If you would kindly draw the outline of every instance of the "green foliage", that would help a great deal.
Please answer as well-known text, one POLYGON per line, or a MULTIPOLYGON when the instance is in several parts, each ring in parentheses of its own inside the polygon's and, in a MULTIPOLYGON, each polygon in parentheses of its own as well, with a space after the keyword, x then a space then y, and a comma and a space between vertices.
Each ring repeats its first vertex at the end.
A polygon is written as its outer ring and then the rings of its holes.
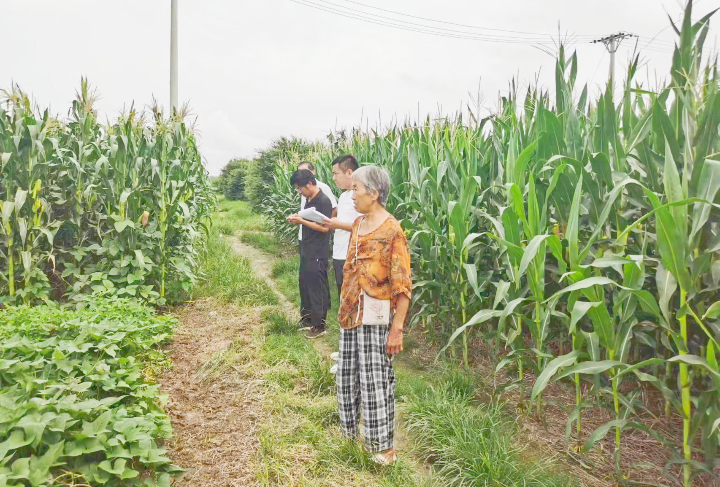
POLYGON ((444 480, 443 485, 460 486, 511 485, 570 486, 575 484, 570 478, 552 475, 547 472, 552 468, 548 462, 524 463, 521 459, 523 448, 514 443, 514 428, 512 422, 505 416, 500 407, 471 406, 463 390, 458 391, 448 383, 437 388, 432 388, 418 395, 405 398, 405 424, 423 454, 432 459, 435 469, 444 480))
MULTIPOLYGON (((331 133, 328 143, 311 154, 322 180, 336 154, 352 153, 359 161, 386 167, 393 181, 388 207, 404 226, 411 246, 414 283, 412 324, 426 327, 429 338, 442 340, 451 357, 457 353, 455 338, 462 338, 463 361, 469 362, 469 334, 490 340, 501 358, 498 368, 515 366, 518 377, 502 388, 519 387, 524 402, 523 378, 528 368, 539 376, 530 398, 543 415, 543 390, 556 379, 571 378, 576 390, 575 410, 568 415, 569 424, 576 423, 575 441, 581 441, 581 417, 586 407, 605 407, 614 419, 599 428, 589 446, 614 431, 618 482, 629 476, 621 463, 621 437, 623 428, 638 428, 668 442, 638 421, 639 412, 653 405, 640 403, 640 382, 656 387, 666 399, 666 416, 674 410, 683 419, 683 436, 668 465, 683 465, 683 482, 689 487, 694 474, 714 469, 720 443, 720 373, 718 366, 720 279, 720 85, 715 58, 703 65, 703 51, 711 14, 693 23, 692 2, 688 2, 682 25, 675 26, 679 37, 668 82, 654 91, 634 81, 641 57, 634 57, 617 94, 610 85, 593 101, 586 87, 576 86, 578 58, 560 46, 556 59, 554 95, 532 85, 522 94, 513 80, 496 113, 484 119, 444 118, 391 127, 382 132, 331 133), (586 377, 591 387, 580 387, 586 377)), ((279 161, 274 167, 275 181, 261 208, 278 234, 292 236, 293 228, 283 222, 294 206, 294 192, 286 182, 292 167, 279 161)))
POLYGON ((200 264, 203 274, 192 294, 193 298, 204 297, 213 297, 231 302, 241 306, 257 306, 278 304, 277 297, 267 283, 253 272, 252 267, 248 259, 236 253, 225 239, 217 233, 212 232, 205 247, 200 256, 200 264))
POLYGON ((97 98, 84 79, 77 99, 73 103, 67 123, 52 118, 48 110, 43 112, 31 106, 28 96, 15 87, 0 104, 0 216, 0 301, 7 303, 30 303, 67 298, 79 301, 86 295, 95 292, 140 299, 161 305, 190 290, 196 279, 197 248, 203 241, 209 213, 214 205, 214 197, 191 130, 177 113, 167 119, 155 108, 150 124, 133 111, 124 115, 112 126, 99 125, 92 105, 97 98))
POLYGON ((240 238, 242 242, 271 254, 278 256, 288 251, 288 246, 278 242, 278 238, 273 234, 261 232, 243 232, 240 238))
MULTIPOLYGON (((289 139, 283 137, 274 142, 268 149, 260 152, 256 165, 252 166, 246 181, 246 197, 255 210, 259 210, 268 217, 268 222, 273 232, 286 244, 297 245, 297 227, 287 224, 285 217, 298 211, 300 198, 290 183, 290 176, 296 169, 298 164, 303 161, 315 162, 318 153, 324 150, 323 144, 313 143, 294 137, 289 139)), ((318 178, 329 184, 331 183, 330 173, 328 167, 318 168, 318 178)))
POLYGON ((279 164, 295 171, 298 163, 310 159, 312 154, 320 145, 313 144, 302 139, 293 137, 289 138, 282 137, 272 143, 270 147, 262 151, 256 159, 256 164, 251 167, 246 180, 246 197, 256 210, 272 193, 271 189, 274 183, 273 177, 275 168, 279 164))
POLYGON ((156 438, 169 438, 172 433, 170 422, 160 405, 161 396, 157 385, 143 380, 143 363, 140 358, 155 351, 167 339, 176 323, 174 318, 155 316, 151 310, 132 300, 91 297, 74 311, 51 305, 34 307, 11 307, 0 312, 0 468, 0 484, 10 486, 46 486, 62 484, 62 479, 75 478, 76 484, 119 486, 144 485, 170 485, 170 475, 181 470, 172 465, 164 450, 157 445, 156 438))
POLYGON ((215 182, 216 186, 222 193, 227 200, 232 201, 241 200, 245 199, 245 183, 247 175, 253 170, 252 166, 257 162, 244 159, 234 159, 229 162, 222 170, 220 175, 215 182))
MULTIPOLYGON (((299 305, 300 301, 300 297, 298 285, 299 261, 299 255, 293 257, 280 259, 275 262, 273 266, 273 276, 276 280, 277 285, 280 291, 294 304, 299 305)), ((329 283, 333 282, 331 277, 329 277, 329 283)), ((329 312, 329 320, 333 315, 329 312)))
POLYGON ((224 235, 234 235, 237 231, 262 232, 265 230, 266 224, 265 218, 261 215, 253 212, 246 201, 233 201, 221 200, 218 212, 213 214, 213 228, 224 235))
POLYGON ((284 335, 297 334, 298 328, 297 323, 291 320, 282 312, 278 310, 270 310, 272 311, 267 311, 262 314, 262 318, 266 325, 266 333, 271 334, 284 335))

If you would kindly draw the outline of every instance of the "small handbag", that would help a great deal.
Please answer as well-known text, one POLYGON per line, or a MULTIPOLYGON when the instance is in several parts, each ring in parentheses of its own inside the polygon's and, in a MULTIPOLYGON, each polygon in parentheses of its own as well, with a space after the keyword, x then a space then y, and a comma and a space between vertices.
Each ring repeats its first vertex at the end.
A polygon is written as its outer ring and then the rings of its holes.
MULTIPOLYGON (((388 326, 390 323, 390 299, 385 300, 374 298, 368 295, 361 288, 361 294, 363 314, 361 325, 383 325, 388 326)), ((356 241, 355 264, 357 264, 358 250, 359 229, 364 220, 364 216, 358 225, 355 236, 356 241)), ((358 305, 358 314, 355 321, 359 321, 360 309, 360 302, 358 305)))

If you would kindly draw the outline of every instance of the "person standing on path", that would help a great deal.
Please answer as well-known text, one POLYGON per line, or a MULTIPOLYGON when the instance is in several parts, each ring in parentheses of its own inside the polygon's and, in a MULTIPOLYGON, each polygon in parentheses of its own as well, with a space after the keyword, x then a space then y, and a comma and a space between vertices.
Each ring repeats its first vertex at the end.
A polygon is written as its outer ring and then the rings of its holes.
POLYGON ((339 297, 341 293, 343 280, 343 270, 346 260, 350 238, 350 232, 355 221, 361 214, 356 211, 352 196, 352 175, 359 167, 356 159, 352 155, 346 154, 336 158, 332 163, 333 180, 338 188, 345 191, 338 198, 336 217, 325 219, 325 225, 334 231, 333 252, 332 256, 334 273, 339 297))
MULTIPOLYGON (((333 211, 332 217, 335 217, 337 212, 338 201, 330 187, 325 183, 317 179, 315 164, 310 162, 304 161, 298 164, 297 170, 309 170, 316 178, 317 185, 330 200, 333 211)), ((306 197, 301 195, 300 211, 305 209, 307 201, 306 197)), ((302 228, 299 229, 299 240, 302 244, 302 228)))
POLYGON ((395 380, 391 357, 403 351, 403 329, 410 303, 412 286, 409 248, 404 232, 398 221, 385 208, 390 189, 390 178, 386 171, 376 166, 363 166, 352 174, 353 200, 357 211, 363 215, 353 223, 344 274, 338 319, 340 326, 339 358, 336 379, 340 422, 344 434, 352 439, 357 437, 361 402, 363 411, 365 444, 376 462, 388 465, 396 460, 396 452, 393 447, 395 423, 395 380))
MULTIPOLYGON (((329 199, 333 210, 332 217, 336 216, 337 208, 337 200, 330 187, 326 184, 316 179, 316 184, 329 199)), ((309 170, 315 177, 316 173, 316 169, 313 163, 305 161, 298 163, 297 170, 309 170)), ((306 329, 310 327, 310 315, 303 315, 301 310, 300 326, 301 329, 306 329)), ((303 227, 299 224, 299 252, 301 256, 301 263, 302 261, 303 227)), ((302 310, 309 309, 308 304, 303 301, 302 283, 299 283, 300 287, 301 305, 302 310)), ((307 202, 306 196, 301 195, 300 210, 304 210, 307 202)), ((329 286, 325 285, 328 291, 327 300, 328 310, 330 306, 330 301, 329 286)), ((297 213, 287 218, 288 221, 297 216, 297 213)))
MULTIPOLYGON (((329 229, 321 224, 306 220, 297 215, 293 215, 287 218, 290 223, 301 225, 302 239, 300 264, 299 281, 301 300, 301 314, 303 318, 309 317, 309 327, 306 337, 311 338, 316 338, 325 334, 325 324, 327 312, 329 308, 329 294, 327 273, 330 237, 329 229)), ((332 216, 332 206, 330 200, 318 186, 314 175, 308 170, 301 169, 292 174, 291 183, 300 194, 305 197, 308 205, 327 217, 332 216)))

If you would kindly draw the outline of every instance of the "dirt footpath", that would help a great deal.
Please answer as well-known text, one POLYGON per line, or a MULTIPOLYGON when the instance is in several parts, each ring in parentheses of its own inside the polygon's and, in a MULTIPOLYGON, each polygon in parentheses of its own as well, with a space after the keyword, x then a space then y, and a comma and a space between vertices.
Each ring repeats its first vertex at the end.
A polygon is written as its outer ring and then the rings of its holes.
POLYGON ((162 391, 170 396, 166 409, 171 419, 175 437, 166 443, 170 456, 177 465, 191 470, 174 481, 175 486, 190 487, 236 487, 257 485, 254 457, 258 447, 257 429, 263 413, 262 404, 263 396, 261 386, 257 378, 240 373, 231 366, 212 380, 203 381, 198 378, 198 371, 218 352, 250 342, 252 332, 260 323, 258 311, 240 310, 232 305, 220 304, 213 300, 199 300, 175 311, 182 325, 176 331, 170 355, 173 363, 172 369, 165 372, 159 380, 162 391))

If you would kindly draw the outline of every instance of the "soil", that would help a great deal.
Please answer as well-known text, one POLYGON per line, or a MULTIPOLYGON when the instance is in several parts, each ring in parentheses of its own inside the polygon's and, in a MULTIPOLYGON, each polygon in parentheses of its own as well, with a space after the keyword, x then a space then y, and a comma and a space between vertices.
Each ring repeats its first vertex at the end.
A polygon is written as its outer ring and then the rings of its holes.
MULTIPOLYGON (((172 484, 181 487, 233 487, 258 485, 255 457, 259 444, 257 433, 263 417, 263 395, 260 376, 247 375, 249 369, 231 368, 208 382, 198 378, 198 371, 217 353, 227 349, 234 343, 249 343, 255 329, 261 326, 260 309, 240 308, 208 298, 196 301, 173 311, 180 321, 171 349, 172 369, 164 373, 159 380, 162 390, 169 398, 165 409, 171 419, 175 437, 164 445, 174 463, 189 470, 172 484)), ((278 297, 281 307, 291 316, 298 316, 298 311, 277 288, 272 277, 273 257, 262 251, 243 243, 236 237, 227 237, 235 252, 248 258, 256 274, 265 279, 278 297)))
POLYGON ((175 437, 165 444, 174 463, 189 470, 172 485, 186 487, 236 487, 257 485, 254 457, 258 447, 257 430, 263 415, 263 393, 257 378, 236 373, 226 373, 214 380, 205 382, 198 379, 197 372, 215 353, 223 350, 239 340, 249 342, 253 329, 260 325, 259 311, 254 313, 204 298, 174 311, 182 325, 177 329, 170 355, 173 362, 172 369, 164 373, 159 381, 163 392, 169 395, 166 410, 171 419, 175 437))

